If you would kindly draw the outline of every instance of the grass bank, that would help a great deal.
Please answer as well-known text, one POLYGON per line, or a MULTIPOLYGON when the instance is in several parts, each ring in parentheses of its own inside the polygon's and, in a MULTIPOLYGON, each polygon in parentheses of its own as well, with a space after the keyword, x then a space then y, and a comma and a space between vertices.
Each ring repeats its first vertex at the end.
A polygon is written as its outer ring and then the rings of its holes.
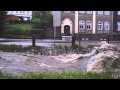
POLYGON ((0 77, 0 79, 112 79, 111 75, 107 73, 101 73, 87 72, 69 72, 63 71, 63 72, 59 74, 60 73, 52 73, 48 72, 38 73, 32 73, 24 75, 18 76, 13 76, 5 75, 1 74, 0 77))

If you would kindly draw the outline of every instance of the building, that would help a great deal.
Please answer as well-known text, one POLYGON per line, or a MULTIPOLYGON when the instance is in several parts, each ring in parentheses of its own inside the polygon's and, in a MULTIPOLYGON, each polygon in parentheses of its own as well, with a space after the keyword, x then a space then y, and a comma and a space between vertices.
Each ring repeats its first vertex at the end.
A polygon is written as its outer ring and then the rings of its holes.
POLYGON ((6 22, 17 22, 21 20, 26 21, 30 21, 32 18, 32 11, 7 11, 6 22))
POLYGON ((105 34, 120 33, 120 11, 58 11, 61 12, 61 34, 64 35, 70 35, 82 33, 85 34, 105 34))
POLYGON ((120 11, 114 11, 113 14, 113 33, 120 33, 120 11))

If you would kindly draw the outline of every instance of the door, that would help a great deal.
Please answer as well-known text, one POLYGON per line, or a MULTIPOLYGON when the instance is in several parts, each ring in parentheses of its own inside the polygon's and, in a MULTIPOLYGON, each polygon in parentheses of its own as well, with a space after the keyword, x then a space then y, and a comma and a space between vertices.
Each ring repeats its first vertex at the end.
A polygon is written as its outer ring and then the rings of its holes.
POLYGON ((64 35, 66 36, 70 36, 70 26, 69 25, 65 25, 64 28, 64 35))

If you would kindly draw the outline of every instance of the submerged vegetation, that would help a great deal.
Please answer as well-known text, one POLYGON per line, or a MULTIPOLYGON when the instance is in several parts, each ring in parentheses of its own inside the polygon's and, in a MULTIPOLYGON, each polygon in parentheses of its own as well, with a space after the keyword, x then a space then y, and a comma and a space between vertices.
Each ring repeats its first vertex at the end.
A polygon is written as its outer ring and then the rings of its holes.
POLYGON ((31 46, 23 47, 20 45, 16 45, 12 44, 14 45, 0 45, 0 50, 6 52, 32 52, 36 54, 38 54, 38 53, 42 55, 48 55, 49 51, 53 52, 52 53, 52 55, 66 54, 73 53, 77 53, 78 54, 82 53, 82 54, 91 52, 91 51, 93 47, 81 47, 83 46, 79 47, 76 45, 70 47, 66 46, 61 47, 63 46, 48 47, 36 46, 31 46))

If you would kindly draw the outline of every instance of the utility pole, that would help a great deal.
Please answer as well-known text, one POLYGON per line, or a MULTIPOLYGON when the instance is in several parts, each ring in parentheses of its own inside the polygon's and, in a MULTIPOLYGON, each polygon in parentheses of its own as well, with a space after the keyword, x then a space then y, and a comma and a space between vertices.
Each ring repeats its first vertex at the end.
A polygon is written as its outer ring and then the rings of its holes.
POLYGON ((78 25, 79 21, 79 11, 75 11, 75 33, 79 35, 78 37, 79 37, 78 39, 79 43, 79 47, 80 45, 80 34, 78 26, 80 25, 78 25))
POLYGON ((54 26, 54 45, 55 47, 55 43, 56 31, 56 26, 54 26))
POLYGON ((60 26, 61 26, 61 11, 54 11, 52 12, 53 16, 53 21, 54 33, 54 45, 55 47, 55 43, 56 33, 56 28, 60 26))

